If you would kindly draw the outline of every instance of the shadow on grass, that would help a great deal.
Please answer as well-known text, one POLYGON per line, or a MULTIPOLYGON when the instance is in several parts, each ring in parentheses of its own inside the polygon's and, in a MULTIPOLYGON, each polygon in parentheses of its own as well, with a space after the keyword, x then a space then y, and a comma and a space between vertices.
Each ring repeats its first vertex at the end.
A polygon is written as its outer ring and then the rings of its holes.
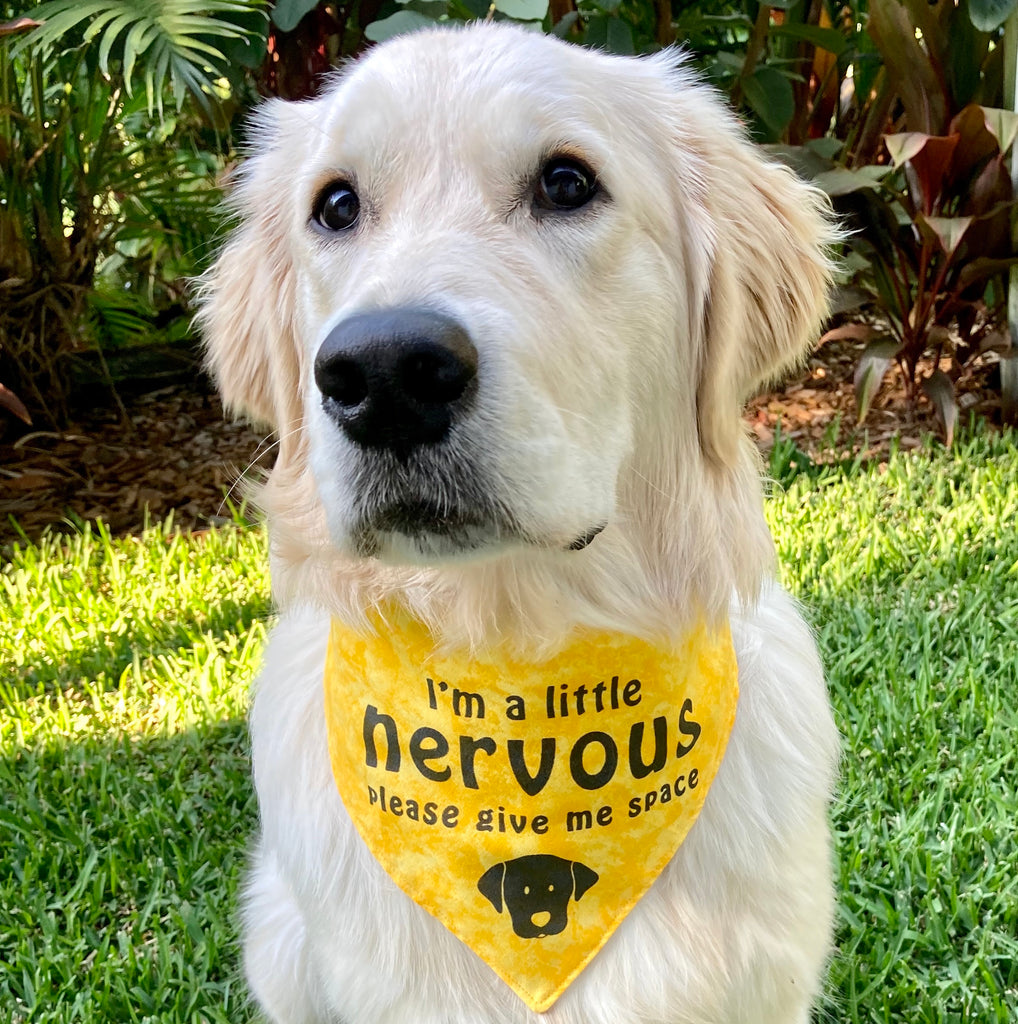
POLYGON ((236 906, 248 840, 256 825, 245 723, 234 717, 159 738, 122 736, 13 748, 0 762, 0 1004, 20 1021, 105 1023, 143 1020, 242 1024, 252 1018, 240 976, 236 906))

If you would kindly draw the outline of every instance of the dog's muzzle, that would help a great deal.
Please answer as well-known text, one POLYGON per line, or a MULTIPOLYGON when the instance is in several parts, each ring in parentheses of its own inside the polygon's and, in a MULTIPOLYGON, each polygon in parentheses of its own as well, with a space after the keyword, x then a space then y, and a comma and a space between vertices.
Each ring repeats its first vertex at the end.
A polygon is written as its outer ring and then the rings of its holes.
POLYGON ((352 442, 364 449, 387 450, 403 460, 421 446, 441 443, 448 435, 454 421, 468 410, 477 388, 478 353, 465 328, 449 315, 425 308, 405 307, 355 314, 336 325, 321 344, 314 362, 314 377, 322 396, 323 408, 352 442))
MULTIPOLYGON (((352 314, 333 327, 320 345, 313 365, 323 411, 362 455, 344 466, 352 500, 349 531, 359 555, 372 557, 384 551, 394 535, 409 539, 423 558, 448 557, 513 542, 542 543, 528 538, 512 506, 505 501, 478 451, 483 449, 486 431, 481 422, 467 423, 480 391, 478 351, 465 327, 450 315, 425 306, 409 306, 352 314)), ((605 526, 600 523, 568 543, 555 543, 575 552, 585 549, 605 526)))

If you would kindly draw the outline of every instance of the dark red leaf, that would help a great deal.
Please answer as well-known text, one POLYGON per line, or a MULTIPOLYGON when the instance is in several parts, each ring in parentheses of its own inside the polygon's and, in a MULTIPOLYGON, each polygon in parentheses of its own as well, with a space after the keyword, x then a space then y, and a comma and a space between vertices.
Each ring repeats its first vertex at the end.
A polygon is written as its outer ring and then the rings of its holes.
POLYGON ((904 165, 914 205, 928 215, 939 207, 954 153, 961 137, 958 133, 947 136, 923 135, 919 133, 904 133, 908 138, 902 139, 896 135, 885 136, 885 142, 896 166, 904 165))
POLYGON ((969 217, 936 217, 919 215, 916 219, 916 224, 924 238, 937 243, 949 257, 954 254, 975 218, 969 217))
POLYGON ((1002 411, 1006 422, 1015 422, 1018 417, 1018 353, 1012 353, 1001 356, 999 365, 1000 369, 1002 404, 1002 411))
POLYGON ((892 339, 884 337, 869 343, 860 358, 855 371, 854 381, 856 396, 858 422, 862 423, 890 365, 899 348, 898 344, 892 339))
POLYGON ((16 394, 0 382, 0 406, 4 407, 19 419, 28 425, 32 425, 32 420, 26 407, 16 394))
POLYGON ((950 134, 958 134, 960 141, 953 155, 952 177, 956 179, 966 177, 985 160, 1001 153, 1000 143, 987 124, 986 114, 983 108, 976 104, 969 104, 958 113, 951 121, 950 134))
POLYGON ((42 22, 37 21, 26 16, 22 16, 8 22, 0 23, 0 37, 25 32, 40 26, 42 22))
POLYGON ((828 331, 819 339, 818 346, 827 342, 846 339, 856 341, 869 341, 878 333, 876 329, 869 325, 858 323, 848 323, 828 331))
POLYGON ((949 377, 940 369, 936 369, 930 376, 923 381, 923 389, 929 398, 944 429, 946 446, 950 447, 952 443, 958 415, 958 408, 953 384, 949 377))

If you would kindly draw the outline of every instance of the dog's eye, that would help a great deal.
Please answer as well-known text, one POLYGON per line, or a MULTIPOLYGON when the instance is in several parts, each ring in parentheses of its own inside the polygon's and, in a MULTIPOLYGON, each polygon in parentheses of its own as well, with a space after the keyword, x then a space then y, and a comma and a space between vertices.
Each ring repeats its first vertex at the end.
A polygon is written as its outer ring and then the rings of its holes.
POLYGON ((315 203, 313 217, 316 223, 327 230, 336 232, 347 230, 355 225, 359 217, 360 207, 358 196, 346 182, 335 182, 323 189, 315 203))
POLYGON ((546 209, 571 210, 583 206, 596 194, 597 188, 596 176, 587 167, 575 160, 566 158, 556 158, 549 161, 543 169, 535 191, 538 205, 546 209))

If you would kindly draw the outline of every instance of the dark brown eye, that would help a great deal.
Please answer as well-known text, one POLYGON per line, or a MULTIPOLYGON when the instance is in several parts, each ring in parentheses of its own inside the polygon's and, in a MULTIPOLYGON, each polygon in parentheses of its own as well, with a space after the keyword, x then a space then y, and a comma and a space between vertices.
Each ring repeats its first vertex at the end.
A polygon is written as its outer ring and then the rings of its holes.
POLYGON ((596 176, 587 167, 575 160, 567 158, 554 158, 547 163, 543 169, 537 185, 536 194, 538 205, 546 209, 572 210, 584 206, 597 192, 596 176))
POLYGON ((334 232, 344 231, 354 226, 359 218, 360 206, 358 196, 346 182, 335 182, 326 187, 319 195, 315 204, 313 216, 316 223, 326 230, 334 232))

